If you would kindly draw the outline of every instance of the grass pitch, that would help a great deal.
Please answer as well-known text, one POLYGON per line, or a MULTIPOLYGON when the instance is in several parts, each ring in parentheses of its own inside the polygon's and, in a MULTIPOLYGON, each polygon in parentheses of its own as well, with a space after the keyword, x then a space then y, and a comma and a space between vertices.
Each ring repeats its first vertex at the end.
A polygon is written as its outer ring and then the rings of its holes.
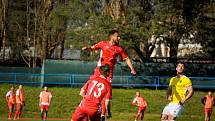
MULTIPOLYGON (((141 91, 141 94, 146 98, 148 105, 145 114, 144 121, 160 121, 160 115, 165 105, 168 103, 165 98, 165 90, 156 90, 146 89, 113 89, 112 112, 113 117, 106 121, 133 121, 137 111, 137 107, 130 105, 135 95, 136 90, 141 91)), ((53 87, 55 88, 49 88, 53 95, 52 102, 50 106, 48 115, 49 121, 63 121, 61 120, 69 121, 73 112, 78 105, 81 99, 81 96, 79 96, 79 92, 80 88, 59 88, 53 87)), ((23 116, 23 120, 32 121, 36 121, 40 120, 39 97, 40 91, 43 89, 36 87, 24 86, 26 97, 26 105, 24 108, 22 118, 23 116)), ((200 121, 204 120, 204 107, 201 103, 201 98, 206 94, 205 92, 195 91, 194 95, 185 105, 185 110, 182 115, 177 121, 200 121)), ((6 116, 7 118, 7 110, 8 112, 5 96, 7 92, 10 88, 8 84, 0 84, 0 106, 1 104, 0 113, 0 121, 7 121, 6 116)), ((212 113, 212 117, 211 121, 215 119, 214 115, 212 113)), ((17 88, 19 86, 16 86, 16 90, 17 88)))

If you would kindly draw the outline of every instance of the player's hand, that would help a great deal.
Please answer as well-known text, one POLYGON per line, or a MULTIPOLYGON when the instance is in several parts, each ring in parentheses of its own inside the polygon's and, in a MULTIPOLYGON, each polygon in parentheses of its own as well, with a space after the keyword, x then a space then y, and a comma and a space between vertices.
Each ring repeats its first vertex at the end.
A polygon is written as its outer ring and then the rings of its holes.
POLYGON ((186 101, 182 100, 178 103, 183 106, 185 102, 186 101))
POLYGON ((136 75, 136 71, 135 70, 131 70, 131 74, 134 75, 136 75))
POLYGON ((23 106, 25 106, 25 102, 23 101, 22 105, 23 103, 23 106))
POLYGON ((87 50, 87 47, 86 46, 81 49, 83 50, 87 50))
POLYGON ((167 99, 168 101, 172 101, 172 96, 168 96, 167 99))

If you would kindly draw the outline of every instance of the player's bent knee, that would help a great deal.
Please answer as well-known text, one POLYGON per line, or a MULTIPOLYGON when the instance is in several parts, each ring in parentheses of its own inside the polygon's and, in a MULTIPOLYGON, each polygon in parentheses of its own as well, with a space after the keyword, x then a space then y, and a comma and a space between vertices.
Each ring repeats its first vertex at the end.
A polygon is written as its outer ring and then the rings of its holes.
POLYGON ((166 121, 167 119, 167 115, 161 115, 161 121, 166 121))

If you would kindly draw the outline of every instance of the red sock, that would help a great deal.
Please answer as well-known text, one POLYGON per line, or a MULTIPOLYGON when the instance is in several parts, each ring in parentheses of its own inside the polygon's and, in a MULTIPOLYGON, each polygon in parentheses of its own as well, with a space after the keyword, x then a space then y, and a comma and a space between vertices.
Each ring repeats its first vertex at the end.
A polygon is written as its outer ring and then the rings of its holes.
POLYGON ((12 112, 9 112, 8 114, 8 118, 11 118, 12 116, 12 112))

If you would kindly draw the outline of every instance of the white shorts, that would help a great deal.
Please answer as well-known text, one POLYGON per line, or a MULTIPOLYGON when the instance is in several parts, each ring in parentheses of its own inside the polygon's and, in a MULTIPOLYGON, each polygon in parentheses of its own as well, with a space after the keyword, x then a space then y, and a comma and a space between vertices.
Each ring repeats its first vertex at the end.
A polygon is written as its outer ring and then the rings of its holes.
POLYGON ((177 103, 169 103, 168 106, 167 104, 163 110, 162 114, 166 115, 170 115, 175 117, 179 117, 184 110, 184 107, 181 105, 177 103))

